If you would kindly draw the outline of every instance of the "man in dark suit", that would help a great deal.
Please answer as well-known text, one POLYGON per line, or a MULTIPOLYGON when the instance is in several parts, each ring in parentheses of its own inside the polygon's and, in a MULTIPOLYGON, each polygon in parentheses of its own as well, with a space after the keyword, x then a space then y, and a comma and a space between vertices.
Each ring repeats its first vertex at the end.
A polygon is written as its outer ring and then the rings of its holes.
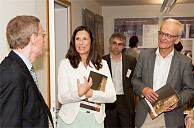
POLYGON ((122 51, 126 42, 126 38, 123 34, 119 33, 113 33, 109 40, 110 44, 110 54, 104 56, 103 58, 107 61, 111 74, 116 91, 117 95, 117 99, 115 103, 110 103, 106 104, 106 110, 105 127, 108 128, 112 127, 116 128, 121 127, 125 128, 128 127, 134 127, 134 118, 135 113, 134 100, 134 94, 131 83, 132 74, 136 64, 136 58, 128 55, 122 54, 122 51))
POLYGON ((139 128, 139 127, 144 128, 155 128, 159 127, 176 128, 184 128, 184 122, 183 105, 189 101, 193 97, 194 91, 194 81, 192 75, 192 60, 180 53, 174 50, 174 44, 177 44, 181 39, 183 29, 183 25, 178 21, 174 19, 168 19, 163 22, 158 33, 158 48, 141 52, 136 66, 132 80, 132 83, 135 93, 141 97, 137 104, 135 122, 135 126, 139 128), (163 86, 168 83, 170 83, 177 93, 179 98, 179 102, 168 108, 160 115, 153 120, 150 117, 147 110, 142 101, 144 97, 151 102, 157 100, 158 95, 154 92, 163 86))
POLYGON ((6 58, 4 59, 0 65, 0 127, 22 127, 33 128, 31 127, 48 128, 49 126, 49 122, 48 118, 50 118, 51 123, 53 124, 51 115, 50 111, 37 87, 36 80, 34 80, 30 72, 32 65, 36 58, 43 54, 43 47, 45 42, 44 37, 45 35, 39 19, 33 16, 17 16, 8 23, 6 32, 7 40, 9 45, 12 50, 6 58))

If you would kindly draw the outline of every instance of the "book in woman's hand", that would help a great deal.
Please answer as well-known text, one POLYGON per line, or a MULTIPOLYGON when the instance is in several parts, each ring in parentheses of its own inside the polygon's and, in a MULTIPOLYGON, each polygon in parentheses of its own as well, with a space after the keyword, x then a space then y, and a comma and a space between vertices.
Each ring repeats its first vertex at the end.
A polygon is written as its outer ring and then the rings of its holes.
MULTIPOLYGON (((90 74, 88 80, 91 76, 93 84, 91 88, 91 89, 95 90, 102 91, 104 92, 107 80, 107 76, 101 74, 96 72, 90 71, 90 74)), ((101 103, 97 103, 89 101, 87 100, 89 99, 85 99, 81 101, 80 106, 81 107, 91 110, 99 112, 100 110, 101 103)))

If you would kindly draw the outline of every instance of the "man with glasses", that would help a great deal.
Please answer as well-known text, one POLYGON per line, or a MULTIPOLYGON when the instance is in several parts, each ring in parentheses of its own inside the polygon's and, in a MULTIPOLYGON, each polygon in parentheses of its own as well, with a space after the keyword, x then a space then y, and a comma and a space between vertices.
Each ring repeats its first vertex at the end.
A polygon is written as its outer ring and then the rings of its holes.
POLYGON ((16 128, 16 127, 20 128, 24 127, 29 128, 35 127, 42 128, 49 128, 49 122, 48 117, 53 125, 52 118, 50 111, 37 87, 38 85, 37 77, 33 68, 32 64, 35 60, 37 58, 43 54, 43 49, 45 42, 45 35, 39 19, 33 16, 22 16, 18 16, 14 18, 8 23, 6 31, 7 41, 11 49, 12 49, 8 56, 1 62, 0 67, 0 127, 5 128, 3 127, 16 128))
POLYGON ((194 83, 192 75, 192 60, 180 53, 174 50, 174 44, 177 44, 181 39, 183 29, 183 25, 178 21, 174 19, 168 19, 163 22, 158 33, 158 48, 141 52, 136 66, 132 80, 132 83, 135 93, 141 97, 137 104, 135 122, 135 127, 147 128, 151 128, 166 127, 171 128, 180 127, 184 127, 184 122, 183 105, 191 99, 193 95, 194 91, 194 83), (151 102, 155 101, 160 96, 154 92, 168 83, 170 83, 177 93, 178 94, 179 102, 168 108, 159 116, 152 120, 149 115, 147 110, 142 101, 144 97, 151 102))
POLYGON ((105 108, 106 108, 105 128, 116 128, 121 127, 125 128, 127 127, 131 128, 134 127, 135 110, 134 103, 134 94, 131 83, 132 74, 136 64, 136 59, 137 58, 123 54, 122 55, 122 51, 126 42, 126 38, 123 34, 119 33, 113 33, 109 40, 110 44, 110 54, 104 56, 103 58, 107 61, 111 74, 115 88, 117 96, 117 100, 113 103, 107 103, 105 108))

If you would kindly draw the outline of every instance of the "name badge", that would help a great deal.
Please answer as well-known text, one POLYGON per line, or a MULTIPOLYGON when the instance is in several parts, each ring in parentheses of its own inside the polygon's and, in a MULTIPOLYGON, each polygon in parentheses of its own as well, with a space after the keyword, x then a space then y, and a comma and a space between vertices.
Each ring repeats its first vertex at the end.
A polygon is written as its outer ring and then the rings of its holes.
POLYGON ((130 78, 129 77, 131 73, 131 70, 129 68, 126 75, 126 77, 130 78))

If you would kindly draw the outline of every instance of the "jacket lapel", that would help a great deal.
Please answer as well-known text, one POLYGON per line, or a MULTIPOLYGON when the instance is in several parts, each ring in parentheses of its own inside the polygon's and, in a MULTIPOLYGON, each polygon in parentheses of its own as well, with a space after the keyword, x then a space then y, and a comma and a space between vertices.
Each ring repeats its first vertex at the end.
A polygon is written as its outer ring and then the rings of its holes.
POLYGON ((112 72, 111 63, 110 54, 108 54, 107 59, 107 63, 109 67, 111 75, 112 77, 112 72))
POLYGON ((31 75, 30 72, 27 67, 23 61, 15 52, 11 51, 9 55, 10 57, 18 63, 24 72, 25 74, 31 82, 31 84, 32 82, 34 86, 33 86, 38 95, 39 95, 39 92, 37 86, 34 81, 34 80, 31 75))
POLYGON ((175 73, 178 68, 180 60, 179 59, 179 55, 177 54, 178 52, 174 50, 174 56, 172 58, 171 64, 168 76, 167 81, 167 83, 170 83, 172 79, 173 78, 175 73))
POLYGON ((152 52, 151 53, 148 58, 148 70, 149 80, 151 88, 153 88, 153 76, 154 72, 155 60, 156 56, 155 51, 157 50, 155 50, 152 52))
POLYGON ((124 54, 122 54, 122 74, 123 84, 124 86, 124 82, 126 77, 127 71, 127 67, 131 67, 130 66, 130 65, 129 61, 127 64, 126 58, 124 54), (127 65, 128 65, 129 66, 127 66, 127 65))

